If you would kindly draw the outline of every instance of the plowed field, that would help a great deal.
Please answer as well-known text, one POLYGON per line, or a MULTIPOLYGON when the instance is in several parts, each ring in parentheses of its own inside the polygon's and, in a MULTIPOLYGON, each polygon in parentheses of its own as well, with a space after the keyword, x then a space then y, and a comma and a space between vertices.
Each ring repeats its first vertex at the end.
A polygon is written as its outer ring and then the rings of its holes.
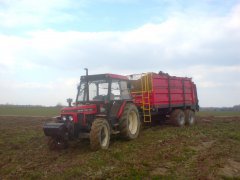
POLYGON ((110 179, 115 178, 119 179, 146 178, 158 178, 203 179, 240 178, 240 117, 233 117, 229 116, 225 117, 203 116, 197 118, 197 122, 196 126, 179 128, 168 125, 164 125, 145 128, 142 130, 138 139, 131 141, 125 141, 117 136, 112 137, 109 150, 103 151, 91 152, 88 140, 81 140, 70 143, 69 149, 58 151, 49 151, 46 143, 46 139, 42 130, 42 125, 49 119, 38 117, 8 117, 0 116, 0 179, 79 179, 91 178, 110 179))

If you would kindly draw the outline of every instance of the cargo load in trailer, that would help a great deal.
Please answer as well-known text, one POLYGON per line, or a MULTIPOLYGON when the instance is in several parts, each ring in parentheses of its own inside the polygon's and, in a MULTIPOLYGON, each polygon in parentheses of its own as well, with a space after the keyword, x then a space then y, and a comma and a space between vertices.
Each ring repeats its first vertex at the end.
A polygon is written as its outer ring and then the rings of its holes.
POLYGON ((89 138, 92 150, 105 149, 109 148, 110 138, 112 134, 118 134, 127 140, 131 140, 137 138, 139 134, 141 125, 146 123, 151 124, 153 114, 168 117, 171 123, 176 126, 193 125, 195 121, 195 112, 199 110, 196 86, 190 78, 179 77, 171 76, 162 72, 156 73, 144 73, 136 75, 125 76, 113 74, 106 74, 88 75, 88 71, 86 68, 86 75, 81 77, 74 106, 72 106, 68 98, 69 107, 62 108, 60 117, 56 117, 54 122, 44 124, 43 129, 46 136, 48 136, 48 144, 50 149, 67 148, 68 141, 83 138, 89 138))

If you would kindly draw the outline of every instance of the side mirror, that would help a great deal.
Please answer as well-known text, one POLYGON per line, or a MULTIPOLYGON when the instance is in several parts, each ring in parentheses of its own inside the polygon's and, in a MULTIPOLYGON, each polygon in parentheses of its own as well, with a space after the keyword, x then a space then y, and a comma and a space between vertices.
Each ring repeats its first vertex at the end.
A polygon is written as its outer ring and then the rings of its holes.
POLYGON ((67 102, 69 107, 73 106, 72 105, 72 103, 73 99, 69 98, 68 97, 67 102))

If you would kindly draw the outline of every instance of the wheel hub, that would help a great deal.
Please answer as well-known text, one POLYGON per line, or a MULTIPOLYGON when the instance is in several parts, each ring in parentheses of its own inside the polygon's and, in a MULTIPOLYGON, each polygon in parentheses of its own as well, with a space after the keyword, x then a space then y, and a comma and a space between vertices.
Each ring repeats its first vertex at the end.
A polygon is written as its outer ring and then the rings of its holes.
POLYGON ((137 132, 138 126, 138 122, 137 115, 133 110, 129 115, 129 125, 128 125, 130 133, 133 134, 135 134, 137 132))
POLYGON ((109 137, 108 132, 108 131, 106 126, 103 126, 101 132, 100 136, 101 140, 101 146, 106 146, 108 141, 108 135, 109 137))

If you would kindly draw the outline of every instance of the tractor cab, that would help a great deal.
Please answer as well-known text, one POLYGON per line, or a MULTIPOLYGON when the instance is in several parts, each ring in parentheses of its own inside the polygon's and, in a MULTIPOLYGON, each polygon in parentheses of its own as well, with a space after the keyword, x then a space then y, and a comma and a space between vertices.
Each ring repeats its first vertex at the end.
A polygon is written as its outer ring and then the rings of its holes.
POLYGON ((61 122, 66 123, 70 122, 74 123, 74 136, 79 136, 79 132, 89 132, 91 129, 92 123, 96 117, 102 117, 108 120, 110 124, 114 127, 117 123, 124 105, 131 100, 130 93, 128 87, 128 78, 124 76, 112 74, 101 74, 97 75, 91 75, 81 76, 77 94, 76 99, 75 105, 71 107, 66 107, 61 110, 61 122))
POLYGON ((76 105, 88 104, 95 103, 99 104, 100 103, 108 103, 112 101, 126 100, 130 100, 131 99, 127 84, 128 80, 128 78, 124 76, 111 74, 102 74, 98 75, 93 75, 81 76, 80 84, 78 87, 78 91, 76 99, 76 105))

